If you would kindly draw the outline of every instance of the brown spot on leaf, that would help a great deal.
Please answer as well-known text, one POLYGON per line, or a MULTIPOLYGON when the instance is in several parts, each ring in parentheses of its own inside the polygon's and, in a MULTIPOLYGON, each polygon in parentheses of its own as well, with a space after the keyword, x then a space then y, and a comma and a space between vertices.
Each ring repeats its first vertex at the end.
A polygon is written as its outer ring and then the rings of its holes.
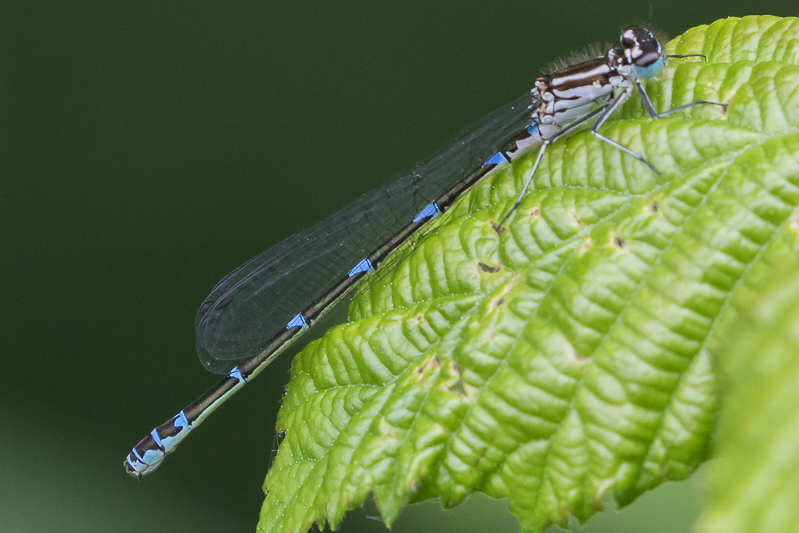
POLYGON ((571 348, 572 356, 579 361, 585 361, 588 359, 587 358, 583 356, 578 352, 574 346, 570 346, 571 348))
POLYGON ((531 211, 530 216, 536 218, 540 218, 541 214, 541 211, 539 207, 536 207, 531 211))
POLYGON ((623 238, 618 235, 614 234, 612 238, 612 241, 613 245, 619 248, 625 248, 627 245, 627 240, 623 238))
POLYGON ((474 468, 478 468, 480 463, 485 457, 487 453, 487 447, 484 447, 480 455, 476 459, 474 464, 474 468))
POLYGON ((428 371, 429 369, 440 366, 442 364, 440 360, 436 354, 431 358, 425 358, 414 370, 414 374, 421 375, 428 371))
POLYGON ((449 391, 454 393, 465 398, 467 397, 465 386, 463 380, 463 371, 461 367, 455 362, 451 362, 450 365, 455 374, 455 378, 451 385, 448 388, 449 391))
POLYGON ((491 225, 492 229, 500 236, 505 232, 505 228, 504 226, 500 226, 499 223, 491 221, 491 225))
POLYGON ((482 262, 478 262, 478 267, 482 272, 493 273, 499 272, 501 270, 501 266, 492 266, 482 262))
POLYGON ((657 201, 653 201, 648 207, 651 213, 657 213, 659 210, 659 202, 657 201))

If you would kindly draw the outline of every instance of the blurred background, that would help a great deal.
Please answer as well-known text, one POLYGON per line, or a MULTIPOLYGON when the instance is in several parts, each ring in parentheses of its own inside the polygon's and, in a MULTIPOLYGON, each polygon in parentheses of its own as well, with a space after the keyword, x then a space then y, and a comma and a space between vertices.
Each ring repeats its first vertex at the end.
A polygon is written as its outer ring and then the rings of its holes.
MULTIPOLYGON (((122 460, 137 441, 217 381, 195 356, 193 322, 198 305, 221 277, 249 258, 334 211, 353 198, 426 158, 471 122, 529 90, 544 64, 591 42, 616 41, 621 27, 647 20, 674 36, 693 26, 724 17, 751 14, 798 15, 796 1, 637 1, 575 2, 495 1, 225 2, 53 2, 48 5, 5 0, 0 8, 0 331, 0 452, 0 529, 4 532, 159 532, 254 531, 263 497, 261 487, 270 461, 276 413, 288 378, 289 358, 282 358, 205 423, 157 473, 138 482, 123 473, 122 460)), ((590 519, 584 531, 688 531, 699 507, 701 475, 689 482, 666 484, 619 512, 590 519)), ((506 502, 475 496, 455 511, 441 511, 436 501, 413 506, 404 511, 394 531, 518 531, 506 502)), ((340 531, 385 531, 373 508, 350 513, 340 531)))

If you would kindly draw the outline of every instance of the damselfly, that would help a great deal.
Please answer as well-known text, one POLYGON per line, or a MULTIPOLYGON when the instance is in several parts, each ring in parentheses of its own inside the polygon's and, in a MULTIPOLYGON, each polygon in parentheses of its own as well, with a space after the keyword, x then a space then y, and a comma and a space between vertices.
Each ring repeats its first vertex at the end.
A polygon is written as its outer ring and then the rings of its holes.
POLYGON ((197 352, 207 369, 227 376, 174 417, 154 429, 134 447, 124 462, 127 473, 139 477, 155 470, 163 460, 205 418, 337 306, 351 296, 366 275, 388 260, 394 263, 410 251, 408 246, 396 250, 411 238, 431 230, 432 222, 478 181, 497 168, 512 161, 533 144, 542 143, 536 161, 516 202, 495 227, 499 233, 523 198, 548 146, 588 121, 596 118, 591 134, 647 165, 653 172, 659 172, 643 156, 598 133, 605 121, 637 88, 646 110, 654 119, 698 104, 724 105, 700 100, 657 114, 640 80, 657 76, 669 57, 664 47, 647 27, 630 27, 621 34, 621 48, 613 48, 604 55, 538 78, 532 91, 491 114, 453 144, 405 176, 358 199, 339 212, 262 253, 223 278, 200 307, 195 322, 197 352))

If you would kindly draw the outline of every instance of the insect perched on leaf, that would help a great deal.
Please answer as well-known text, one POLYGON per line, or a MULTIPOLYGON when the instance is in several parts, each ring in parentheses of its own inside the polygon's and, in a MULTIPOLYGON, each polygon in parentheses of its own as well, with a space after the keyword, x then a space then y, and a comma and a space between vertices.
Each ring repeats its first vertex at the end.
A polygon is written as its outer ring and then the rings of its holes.
POLYGON ((208 369, 227 376, 174 417, 154 429, 134 447, 124 462, 126 472, 136 477, 151 473, 204 419, 336 307, 354 294, 362 280, 382 263, 396 263, 411 250, 400 245, 431 231, 442 213, 446 212, 469 188, 491 172, 519 157, 527 148, 540 143, 538 155, 517 201, 493 227, 499 234, 525 196, 547 147, 595 118, 591 134, 636 159, 657 174, 658 170, 643 156, 601 134, 599 130, 615 110, 630 97, 636 87, 647 112, 655 119, 699 104, 724 105, 700 100, 657 114, 641 82, 658 74, 671 56, 666 55, 664 46, 648 28, 635 26, 623 30, 620 48, 612 48, 602 56, 560 69, 537 79, 531 92, 492 113, 452 145, 399 179, 361 197, 334 215, 272 247, 226 276, 203 302, 195 319, 196 345, 200 359, 208 369))

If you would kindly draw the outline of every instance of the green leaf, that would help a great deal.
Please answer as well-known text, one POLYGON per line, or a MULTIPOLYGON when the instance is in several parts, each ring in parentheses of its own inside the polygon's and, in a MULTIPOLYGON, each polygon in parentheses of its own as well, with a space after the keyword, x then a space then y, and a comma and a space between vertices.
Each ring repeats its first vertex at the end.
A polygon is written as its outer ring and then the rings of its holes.
POLYGON ((570 514, 584 521, 599 509, 604 495, 611 492, 622 507, 663 481, 684 479, 707 458, 716 417, 718 386, 709 352, 728 316, 736 314, 738 296, 767 274, 770 265, 799 250, 799 132, 799 20, 768 17, 723 20, 691 30, 671 43, 669 53, 705 53, 708 60, 676 59, 647 88, 659 111, 700 99, 730 103, 726 116, 717 106, 698 106, 678 116, 649 120, 635 96, 602 132, 643 154, 663 173, 659 176, 634 159, 582 132, 552 146, 543 159, 532 188, 500 237, 490 226, 509 210, 533 164, 536 150, 487 176, 467 193, 391 272, 375 272, 379 279, 350 306, 350 323, 333 328, 297 356, 277 425, 286 434, 266 482, 259 532, 303 532, 313 523, 337 527, 344 515, 371 495, 389 525, 406 504, 434 497, 453 507, 474 491, 506 499, 524 531, 537 531, 551 523, 566 525, 570 514))
MULTIPOLYGON (((710 501, 700 520, 699 531, 704 533, 769 532, 795 531, 799 520, 799 395, 799 260, 796 256, 786 260, 781 274, 776 275, 763 295, 746 309, 726 328, 727 340, 718 348, 724 400, 719 432, 719 457, 711 464, 709 485, 710 501)), ((799 220, 794 223, 794 232, 799 220)))

